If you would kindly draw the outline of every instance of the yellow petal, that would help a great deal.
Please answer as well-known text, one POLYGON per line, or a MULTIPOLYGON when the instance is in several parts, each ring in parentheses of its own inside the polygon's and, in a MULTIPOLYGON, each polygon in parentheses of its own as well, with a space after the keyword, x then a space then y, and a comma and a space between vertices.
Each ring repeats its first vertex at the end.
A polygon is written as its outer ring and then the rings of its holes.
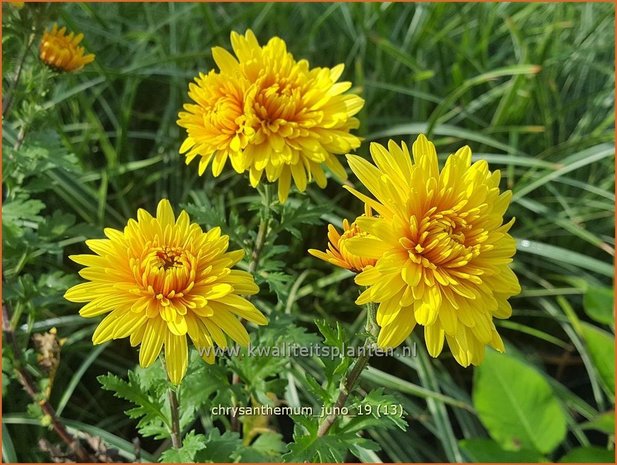
POLYGON ((356 236, 347 240, 345 244, 349 253, 365 258, 378 259, 392 247, 378 238, 372 237, 366 237, 356 236))
POLYGON ((423 299, 415 302, 415 317, 418 323, 426 326, 431 325, 435 322, 438 316, 441 303, 441 294, 439 290, 434 287, 430 287, 424 294, 423 299))
POLYGON ((220 70, 225 73, 233 73, 238 66, 238 62, 229 52, 224 49, 220 47, 212 47, 212 54, 215 61, 220 70))
POLYGON ((123 313, 120 311, 116 310, 105 317, 97 327, 92 337, 93 344, 98 345, 113 339, 113 336, 118 320, 123 313))
POLYGON ((455 335, 457 330, 458 320, 456 313, 456 310, 451 307, 447 302, 444 302, 440 308, 439 313, 439 322, 441 326, 447 334, 451 335, 455 335))
POLYGON ((204 325, 207 329, 210 335, 215 343, 222 348, 227 348, 227 341, 224 334, 217 324, 211 320, 211 317, 206 317, 204 318, 200 318, 200 320, 204 325))
POLYGON ((142 324, 142 325, 138 327, 135 331, 131 333, 130 338, 130 344, 133 348, 140 344, 143 338, 143 336, 145 332, 146 324, 142 324))
POLYGON ((215 312, 219 309, 227 310, 247 320, 259 325, 264 325, 268 323, 267 318, 249 301, 239 296, 231 294, 217 301, 212 301, 210 304, 215 312))
POLYGON ((115 326, 113 336, 114 339, 119 339, 127 337, 132 333, 137 331, 146 321, 147 318, 145 313, 138 314, 126 309, 122 315, 118 319, 115 326))
POLYGON ((177 336, 183 336, 187 333, 188 329, 186 321, 184 316, 176 312, 173 312, 172 318, 166 321, 167 327, 171 333, 177 336))
POLYGON ((146 324, 139 354, 139 362, 142 367, 148 367, 154 362, 159 354, 168 331, 166 324, 161 318, 155 317, 148 320, 146 324))
POLYGON ((399 345, 410 335, 416 324, 412 307, 407 307, 402 309, 394 320, 389 325, 382 327, 379 333, 377 342, 378 346, 383 348, 396 347, 399 345))
POLYGON ((295 184, 300 192, 305 192, 307 184, 307 179, 306 172, 304 167, 302 163, 298 163, 290 165, 291 173, 293 177, 295 184))
POLYGON ((98 297, 80 309, 79 313, 81 317, 89 318, 101 315, 113 311, 116 307, 127 303, 127 296, 119 296, 98 297))
POLYGON ((381 272, 377 268, 372 266, 368 266, 368 267, 364 269, 361 273, 357 274, 354 280, 358 285, 365 286, 369 286, 377 283, 382 276, 381 272))
POLYGON ((235 341, 244 346, 248 346, 250 339, 245 327, 234 317, 227 311, 219 309, 217 312, 216 310, 210 319, 213 322, 235 341))
POLYGON ((382 188, 381 179, 383 174, 376 167, 367 161, 360 157, 355 155, 347 155, 347 159, 350 167, 354 173, 362 183, 374 196, 378 200, 383 203, 388 200, 385 192, 382 188))
POLYGON ((425 341, 429 354, 433 357, 437 357, 441 352, 443 348, 444 342, 445 332, 438 323, 436 323, 429 326, 424 326, 424 333, 425 341))
POLYGON ((291 184, 291 171, 287 166, 282 169, 279 179, 278 190, 278 197, 281 204, 285 203, 286 199, 287 199, 291 184))
POLYGON ((188 350, 186 336, 180 336, 167 332, 165 343, 165 362, 168 376, 170 381, 174 384, 180 384, 186 372, 188 364, 188 350))
POLYGON ((157 207, 157 219, 161 224, 164 229, 168 225, 175 225, 175 218, 173 210, 170 203, 167 199, 162 199, 159 203, 157 207))
POLYGON ((497 318, 503 319, 508 318, 512 315, 512 308, 510 304, 504 296, 495 295, 498 304, 496 309, 492 309, 493 315, 497 318))
POLYGON ((434 144, 427 139, 423 134, 420 134, 412 146, 412 150, 415 162, 422 167, 428 177, 437 177, 439 174, 437 155, 434 144))

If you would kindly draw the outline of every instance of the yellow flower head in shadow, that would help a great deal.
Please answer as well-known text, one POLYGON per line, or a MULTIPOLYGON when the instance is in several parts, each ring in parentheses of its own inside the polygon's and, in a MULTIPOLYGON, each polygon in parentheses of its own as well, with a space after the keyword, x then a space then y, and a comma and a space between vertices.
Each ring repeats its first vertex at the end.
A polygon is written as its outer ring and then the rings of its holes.
POLYGON ((323 168, 327 167, 341 180, 346 178, 345 170, 336 157, 360 146, 360 139, 349 132, 360 124, 355 116, 365 103, 358 95, 345 93, 351 88, 351 82, 337 82, 342 74, 344 67, 341 63, 333 68, 311 68, 306 60, 296 61, 281 38, 275 37, 262 47, 250 29, 244 36, 232 31, 231 41, 235 56, 219 46, 212 49, 212 53, 219 70, 200 75, 189 86, 189 96, 195 103, 186 104, 179 116, 178 124, 187 130, 187 137, 179 151, 185 155, 187 163, 200 155, 199 173, 202 174, 211 162, 214 176, 219 176, 228 158, 238 174, 248 171, 251 185, 255 188, 263 178, 271 182, 278 181, 278 194, 281 202, 286 201, 292 180, 300 191, 305 191, 308 182, 314 180, 321 188, 326 186, 326 178, 323 168))
MULTIPOLYGON (((375 265, 376 259, 359 256, 349 252, 347 245, 349 240, 354 237, 365 237, 370 236, 358 227, 357 220, 350 224, 348 220, 344 218, 343 223, 343 234, 339 233, 335 227, 331 224, 328 225, 328 248, 325 252, 314 249, 309 249, 309 253, 315 257, 342 268, 356 272, 360 272, 370 266, 375 265)), ((371 217, 371 211, 367 206, 365 216, 371 217)))
POLYGON ((44 33, 40 46, 40 59, 46 64, 52 68, 59 71, 71 72, 79 70, 89 63, 93 62, 95 58, 95 54, 90 54, 84 55, 85 52, 84 47, 79 45, 83 38, 82 32, 76 35, 72 32, 66 35, 66 27, 58 28, 57 24, 54 24, 52 30, 44 33))
POLYGON ((511 200, 511 191, 499 192, 500 171, 490 172, 486 160, 471 163, 471 150, 466 146, 450 156, 440 172, 435 146, 421 134, 412 146, 413 161, 404 142, 401 147, 390 141, 387 148, 375 143, 369 148, 375 165, 357 156, 347 155, 351 169, 373 196, 367 196, 348 186, 344 186, 378 213, 378 217, 361 217, 356 220, 357 226, 371 235, 350 239, 347 244, 350 253, 376 260, 376 264, 356 276, 355 283, 368 287, 357 300, 358 304, 378 302, 377 322, 380 327, 378 345, 382 347, 396 347, 406 339, 417 324, 424 326, 424 335, 428 352, 435 357, 439 355, 446 340, 454 357, 461 365, 478 364, 483 360, 485 344, 504 351, 503 343, 495 328, 492 318, 508 318, 512 313, 507 299, 521 290, 517 277, 508 266, 515 252, 515 240, 507 233, 514 221, 503 224, 503 216, 511 200))
POLYGON ((76 285, 66 292, 65 297, 69 301, 86 304, 80 309, 80 315, 87 318, 107 314, 95 330, 92 340, 95 345, 111 340, 129 337, 132 347, 141 344, 139 355, 140 366, 147 367, 154 362, 164 346, 167 372, 170 380, 176 384, 180 383, 187 369, 188 359, 187 335, 209 364, 214 361, 214 346, 227 347, 227 336, 241 345, 249 345, 249 336, 239 317, 260 325, 267 324, 265 316, 257 310, 253 304, 241 296, 257 294, 258 287, 249 273, 231 268, 245 255, 241 250, 228 252, 229 238, 216 227, 205 233, 198 224, 191 224, 188 214, 184 211, 176 218, 169 202, 165 199, 158 204, 156 218, 141 208, 138 212, 137 221, 130 219, 123 231, 108 228, 104 231, 107 239, 87 240, 86 244, 95 253, 70 256, 72 260, 86 267, 79 274, 89 282, 76 285))

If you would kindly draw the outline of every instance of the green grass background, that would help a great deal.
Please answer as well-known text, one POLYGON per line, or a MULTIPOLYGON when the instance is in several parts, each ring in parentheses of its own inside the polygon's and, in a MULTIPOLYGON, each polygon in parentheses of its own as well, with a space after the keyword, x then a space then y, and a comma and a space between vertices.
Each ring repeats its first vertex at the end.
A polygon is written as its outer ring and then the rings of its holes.
MULTIPOLYGON (((614 6, 610 4, 397 4, 274 4, 66 4, 58 8, 58 22, 85 34, 84 46, 96 54, 96 61, 79 74, 56 76, 50 93, 41 98, 45 121, 60 137, 63 149, 73 154, 83 176, 50 175, 45 216, 57 211, 75 216, 82 232, 64 236, 61 251, 28 250, 20 267, 4 271, 37 276, 55 269, 74 276, 76 269, 65 256, 84 249, 80 242, 107 226, 120 227, 142 207, 153 210, 159 199, 166 196, 176 205, 218 202, 230 213, 257 199, 247 180, 228 169, 216 180, 209 171, 202 177, 177 154, 184 135, 175 122, 186 95, 189 80, 213 67, 211 46, 229 47, 229 32, 252 28, 262 43, 275 34, 283 38, 296 58, 307 58, 313 66, 347 65, 344 76, 366 100, 359 131, 365 141, 357 153, 367 156, 369 141, 411 141, 422 131, 434 141, 442 158, 464 144, 470 145, 475 157, 488 159, 491 169, 502 169, 503 185, 515 193, 509 214, 518 218, 512 232, 519 242, 514 268, 525 290, 513 300, 514 316, 498 326, 509 346, 568 391, 559 401, 569 405, 576 419, 609 409, 612 403, 582 343, 575 321, 587 319, 582 300, 589 286, 612 286, 614 246, 614 6)), ((457 440, 486 435, 473 410, 452 407, 435 393, 469 406, 473 370, 460 368, 445 351, 440 360, 379 360, 363 382, 399 392, 410 415, 410 430, 372 434, 384 451, 368 458, 387 461, 444 461, 464 459, 457 440)), ((68 424, 107 436, 121 449, 135 436, 134 425, 122 413, 127 404, 101 390, 95 377, 108 371, 122 375, 136 363, 136 353, 121 341, 93 349, 89 340, 96 321, 84 321, 58 293, 39 309, 28 330, 40 331, 55 326, 68 337, 51 400, 68 424)), ((303 228, 303 241, 291 238, 285 272, 292 276, 295 289, 285 306, 310 328, 314 317, 341 320, 356 328, 359 320, 354 285, 347 275, 306 256, 307 248, 325 246, 325 224, 360 214, 362 206, 332 179, 324 191, 313 186, 305 196, 331 207, 320 225, 303 228)), ((40 461, 45 457, 32 446, 32 437, 46 433, 25 414, 26 398, 14 381, 3 396, 5 459, 40 461)), ((18 36, 5 44, 3 87, 8 84, 22 44, 18 36)), ((558 453, 564 453, 581 443, 580 435, 570 433, 558 453)), ((14 142, 19 129, 5 120, 5 145, 14 142)), ((259 303, 273 309, 276 296, 266 294, 259 303)), ((244 219, 247 229, 256 230, 258 217, 244 219)), ((589 435, 589 444, 606 444, 605 437, 589 435)), ((144 449, 154 454, 157 444, 144 441, 144 449)), ((28 59, 36 63, 35 50, 28 59)))

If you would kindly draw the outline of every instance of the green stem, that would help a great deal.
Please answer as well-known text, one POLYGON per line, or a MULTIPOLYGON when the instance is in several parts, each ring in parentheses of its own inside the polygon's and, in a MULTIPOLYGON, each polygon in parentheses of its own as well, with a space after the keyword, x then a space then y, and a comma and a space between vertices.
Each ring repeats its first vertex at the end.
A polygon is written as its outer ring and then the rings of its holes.
MULTIPOLYGON (((272 201, 272 185, 268 184, 264 184, 264 190, 260 192, 262 199, 262 207, 260 213, 260 221, 256 238, 251 254, 250 260, 247 271, 253 276, 257 270, 262 251, 267 239, 271 216, 270 206, 272 201)), ((240 432, 240 427, 239 419, 236 414, 232 413, 231 418, 231 428, 233 432, 240 432)), ((237 373, 233 373, 232 378, 232 384, 240 384, 240 378, 237 373)), ((236 407, 236 400, 234 396, 233 402, 236 407)))
POLYGON ((340 383, 339 393, 333 409, 333 413, 327 416, 322 422, 319 427, 317 435, 319 437, 326 435, 339 415, 336 414, 344 407, 348 397, 355 386, 362 372, 368 364, 370 357, 371 348, 378 334, 379 328, 376 322, 376 305, 370 302, 367 306, 367 318, 366 329, 368 334, 363 347, 361 353, 356 360, 352 368, 344 379, 340 383))
POLYGON ((271 216, 270 207, 272 194, 271 191, 271 185, 265 183, 262 195, 262 208, 260 214, 260 221, 256 238, 248 268, 249 273, 254 274, 257 269, 262 250, 266 242, 271 216))
POLYGON ((168 393, 169 400, 170 404, 171 416, 171 436, 172 446, 177 449, 181 448, 182 444, 181 433, 179 419, 179 404, 176 392, 174 388, 170 387, 168 393))
POLYGON ((34 30, 30 35, 27 41, 22 54, 19 61, 18 65, 15 79, 10 89, 8 90, 5 102, 4 101, 2 115, 5 120, 8 117, 9 111, 12 105, 15 93, 21 78, 23 67, 27 56, 29 51, 33 44, 36 36, 34 30))

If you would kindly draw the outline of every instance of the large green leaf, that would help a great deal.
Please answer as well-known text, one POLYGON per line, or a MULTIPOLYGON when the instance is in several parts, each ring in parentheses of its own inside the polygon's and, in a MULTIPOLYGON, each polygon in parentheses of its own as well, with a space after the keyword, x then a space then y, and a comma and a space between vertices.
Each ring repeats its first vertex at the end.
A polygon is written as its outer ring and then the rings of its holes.
POLYGON ((610 325, 614 324, 614 316, 613 289, 606 287, 597 287, 589 287, 584 296, 583 304, 585 312, 594 320, 600 323, 610 325))
POLYGON ((615 339, 613 335, 594 326, 583 322, 582 328, 583 330, 583 336, 587 344, 589 353, 598 372, 603 381, 613 394, 615 393, 615 339))
POLYGON ((496 442, 491 439, 483 438, 473 438, 459 441, 459 445, 471 462, 515 463, 533 463, 542 462, 546 460, 541 454, 533 450, 523 449, 514 451, 504 449, 496 442))
POLYGON ((492 437, 506 450, 533 449, 546 454, 551 451, 564 439, 566 432, 566 420, 564 412, 556 399, 548 382, 537 370, 517 359, 488 349, 484 363, 476 369, 473 390, 473 402, 480 418, 492 437))
POLYGON ((610 451, 599 447, 587 446, 589 447, 582 447, 571 450, 570 452, 560 459, 560 462, 565 463, 615 463, 615 456, 614 451, 610 451))
POLYGON ((591 429, 595 430, 600 431, 609 435, 614 435, 615 431, 615 412, 606 412, 595 417, 588 422, 582 424, 581 427, 584 429, 591 429))

